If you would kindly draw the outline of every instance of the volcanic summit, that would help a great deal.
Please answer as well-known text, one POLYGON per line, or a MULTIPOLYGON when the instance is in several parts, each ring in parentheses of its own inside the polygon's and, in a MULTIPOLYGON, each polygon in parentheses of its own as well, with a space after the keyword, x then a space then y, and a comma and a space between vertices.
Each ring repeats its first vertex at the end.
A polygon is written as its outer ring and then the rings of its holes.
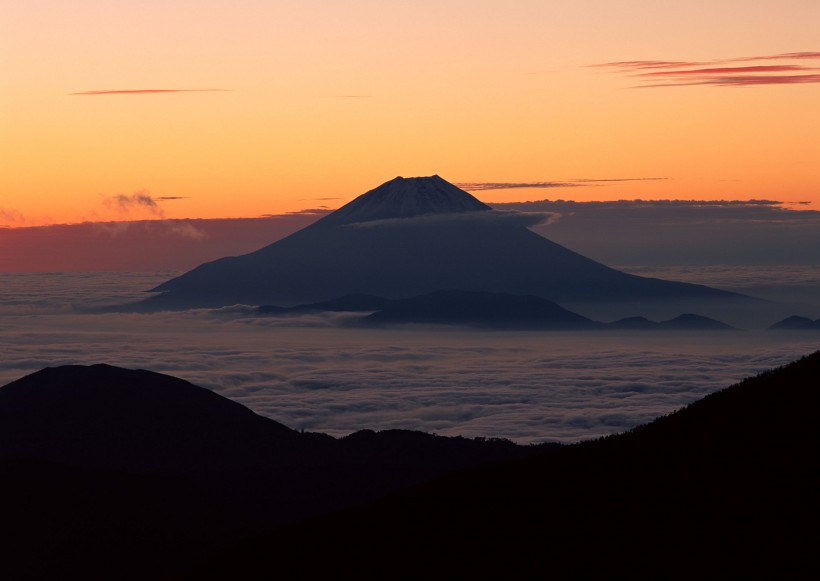
POLYGON ((208 262, 153 289, 158 294, 140 304, 143 309, 214 307, 235 304, 269 304, 287 306, 327 300, 350 294, 367 294, 390 298, 405 298, 441 290, 460 290, 534 295, 562 303, 730 300, 742 296, 704 286, 636 276, 610 268, 555 243, 528 228, 545 219, 543 215, 497 211, 437 175, 427 177, 395 178, 364 194, 311 225, 255 252, 208 262))

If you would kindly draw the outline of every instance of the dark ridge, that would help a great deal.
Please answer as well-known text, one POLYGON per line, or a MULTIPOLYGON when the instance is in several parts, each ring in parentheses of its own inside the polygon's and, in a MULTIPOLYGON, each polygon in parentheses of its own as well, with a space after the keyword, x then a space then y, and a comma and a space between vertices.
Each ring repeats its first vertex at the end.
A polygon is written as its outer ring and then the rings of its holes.
POLYGON ((214 393, 174 377, 141 370, 128 370, 106 365, 49 367, 0 388, 0 493, 4 499, 2 536, 4 578, 167 579, 229 544, 280 525, 359 504, 428 480, 447 471, 526 456, 539 450, 504 441, 452 438, 402 431, 362 432, 339 440, 323 434, 297 432, 214 393))
POLYGON ((311 566, 311 575, 343 575, 354 572, 358 578, 376 578, 390 570, 408 578, 436 576, 525 578, 536 571, 563 579, 624 575, 634 578, 683 578, 695 575, 795 577, 814 566, 813 527, 816 521, 818 478, 814 464, 818 447, 816 416, 819 402, 820 351, 784 367, 750 378, 628 433, 574 445, 557 447, 523 460, 449 474, 414 489, 371 504, 294 525, 234 548, 210 561, 191 578, 253 578, 251 572, 267 563, 276 563, 277 575, 300 572, 313 554, 323 556, 311 566))

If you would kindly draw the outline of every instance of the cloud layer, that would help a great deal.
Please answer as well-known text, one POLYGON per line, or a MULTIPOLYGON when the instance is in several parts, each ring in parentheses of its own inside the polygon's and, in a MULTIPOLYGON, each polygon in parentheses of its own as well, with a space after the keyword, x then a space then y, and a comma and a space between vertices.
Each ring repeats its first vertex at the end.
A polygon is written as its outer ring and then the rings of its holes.
POLYGON ((562 200, 542 200, 522 203, 492 203, 493 208, 529 212, 545 212, 556 216, 547 224, 536 226, 535 230, 546 237, 573 250, 609 265, 712 265, 719 264, 754 265, 820 264, 820 212, 794 208, 772 200, 718 201, 686 200, 626 200, 607 202, 578 202, 562 200))
POLYGON ((257 318, 244 308, 174 313, 97 315, 76 313, 70 305, 134 298, 163 279, 162 275, 107 275, 0 275, 0 385, 46 366, 102 362, 172 374, 211 389, 291 427, 344 435, 359 429, 409 428, 449 435, 508 437, 520 442, 573 441, 630 429, 754 373, 789 361, 816 349, 816 337, 738 332, 732 338, 684 335, 534 333, 336 329, 334 320, 257 318))

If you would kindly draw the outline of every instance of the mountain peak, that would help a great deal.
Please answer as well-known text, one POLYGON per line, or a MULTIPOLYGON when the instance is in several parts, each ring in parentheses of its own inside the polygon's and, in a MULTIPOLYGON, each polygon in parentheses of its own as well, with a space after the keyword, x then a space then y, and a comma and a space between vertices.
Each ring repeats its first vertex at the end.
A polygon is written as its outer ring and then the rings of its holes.
POLYGON ((323 219, 323 224, 338 225, 387 219, 408 218, 422 215, 487 211, 492 209, 470 194, 460 189, 437 175, 425 177, 397 177, 363 194, 323 219))

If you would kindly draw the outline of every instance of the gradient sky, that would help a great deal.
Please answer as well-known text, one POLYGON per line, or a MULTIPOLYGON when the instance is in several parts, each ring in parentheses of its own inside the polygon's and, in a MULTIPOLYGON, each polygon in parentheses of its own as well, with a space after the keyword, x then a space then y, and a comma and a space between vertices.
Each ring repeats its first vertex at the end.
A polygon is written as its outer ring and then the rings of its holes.
POLYGON ((436 174, 471 188, 482 201, 497 202, 544 199, 766 199, 820 202, 820 3, 816 0, 691 0, 685 3, 660 0, 473 0, 394 2, 379 0, 191 0, 187 1, 79 0, 0 1, 0 227, 124 219, 250 217, 324 206, 333 208, 393 177, 436 174))

